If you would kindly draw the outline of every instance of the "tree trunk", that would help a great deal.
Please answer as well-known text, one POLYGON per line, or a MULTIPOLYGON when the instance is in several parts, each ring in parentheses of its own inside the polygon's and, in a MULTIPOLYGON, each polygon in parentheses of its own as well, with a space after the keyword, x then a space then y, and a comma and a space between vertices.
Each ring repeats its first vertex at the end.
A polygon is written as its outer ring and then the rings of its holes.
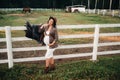
POLYGON ((97 0, 96 0, 95 5, 95 11, 97 7, 97 0))
POLYGON ((112 1, 113 0, 110 0, 109 10, 111 11, 112 1))
POLYGON ((104 0, 103 0, 102 9, 104 9, 104 0))
POLYGON ((74 3, 74 1, 73 0, 72 1, 72 7, 74 3))
POLYGON ((49 0, 48 1, 48 9, 49 7, 49 3, 50 5, 49 0))
POLYGON ((88 9, 90 9, 90 0, 88 0, 88 9))
POLYGON ((119 11, 120 9, 120 0, 119 1, 119 11))
POLYGON ((118 7, 119 13, 119 18, 120 16, 120 0, 119 1, 119 9, 118 7))

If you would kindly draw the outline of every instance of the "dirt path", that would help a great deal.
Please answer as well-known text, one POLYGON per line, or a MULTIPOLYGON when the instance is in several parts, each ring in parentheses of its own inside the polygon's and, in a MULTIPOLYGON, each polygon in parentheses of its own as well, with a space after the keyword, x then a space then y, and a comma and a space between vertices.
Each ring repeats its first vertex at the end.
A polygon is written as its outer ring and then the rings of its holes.
POLYGON ((120 41, 120 36, 113 36, 111 37, 100 37, 102 41, 103 40, 114 41, 120 41))
MULTIPOLYGON (((108 41, 120 41, 120 36, 109 36, 111 37, 107 36, 109 37, 102 37, 104 36, 100 37, 101 40, 108 41)), ((81 31, 79 32, 74 33, 76 34, 93 34, 93 32, 89 32, 81 31)), ((59 35, 69 35, 71 34, 60 32, 59 31, 59 35)))

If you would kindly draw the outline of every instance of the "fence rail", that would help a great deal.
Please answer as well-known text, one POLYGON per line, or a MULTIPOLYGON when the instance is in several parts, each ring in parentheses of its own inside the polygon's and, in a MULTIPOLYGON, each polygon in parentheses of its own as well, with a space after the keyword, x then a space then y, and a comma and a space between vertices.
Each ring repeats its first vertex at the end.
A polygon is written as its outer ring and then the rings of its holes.
MULTIPOLYGON (((115 54, 119 54, 120 52, 120 50, 106 51, 98 52, 98 47, 106 46, 119 45, 120 45, 120 41, 118 42, 113 42, 99 43, 99 40, 100 36, 120 36, 120 32, 112 33, 100 33, 100 28, 118 27, 120 28, 120 24, 91 24, 87 25, 58 25, 58 30, 61 29, 77 29, 90 28, 94 28, 94 33, 92 34, 82 34, 66 35, 60 35, 59 39, 74 38, 84 38, 93 37, 94 41, 93 43, 85 44, 65 45, 61 45, 57 48, 59 49, 63 49, 78 48, 89 47, 93 47, 93 51, 90 53, 79 53, 63 55, 55 55, 55 59, 65 58, 82 57, 88 56, 92 56, 92 60, 97 60, 97 55, 102 55, 115 54)), ((9 68, 13 67, 14 64, 12 63, 17 62, 21 62, 32 61, 45 60, 45 58, 43 57, 39 57, 23 58, 13 59, 13 52, 26 51, 42 50, 46 50, 46 48, 44 47, 32 47, 16 48, 12 48, 12 42, 17 41, 32 40, 25 37, 11 37, 11 30, 25 30, 26 28, 22 26, 15 26, 13 27, 7 26, 5 27, 0 27, 0 30, 5 30, 6 38, 0 38, 0 42, 6 42, 7 46, 7 48, 1 49, 0 48, 0 53, 4 54, 5 53, 7 52, 8 59, 2 60, 0 60, 1 65, 3 63, 8 63, 9 68)))

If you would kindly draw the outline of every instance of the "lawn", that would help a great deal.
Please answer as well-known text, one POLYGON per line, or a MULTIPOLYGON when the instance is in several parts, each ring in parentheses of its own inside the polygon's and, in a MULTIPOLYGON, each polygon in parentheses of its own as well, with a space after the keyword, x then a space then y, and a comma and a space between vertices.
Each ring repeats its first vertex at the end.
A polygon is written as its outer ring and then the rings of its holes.
MULTIPOLYGON (((105 16, 95 14, 79 13, 66 13, 63 11, 54 11, 56 12, 52 11, 33 11, 32 13, 24 14, 20 12, 22 11, 10 11, 6 12, 0 11, 0 27, 7 26, 24 26, 26 21, 28 21, 32 24, 39 24, 46 23, 49 17, 49 16, 53 16, 57 18, 57 24, 60 25, 71 25, 76 24, 74 25, 81 24, 101 24, 116 23, 120 23, 120 18, 117 17, 105 16)), ((92 32, 93 34, 94 29, 71 29, 67 30, 67 33, 66 32, 66 30, 59 30, 60 35, 61 34, 72 34, 71 33, 73 34, 81 32, 81 33, 88 32, 92 32)), ((100 32, 120 32, 120 28, 104 28, 100 30, 102 31, 100 32)), ((14 31, 13 33, 12 31, 12 36, 19 36, 24 35, 24 32, 14 31)), ((0 37, 4 37, 4 32, 2 31, 0 31, 0 37)))
MULTIPOLYGON (((26 20, 30 21, 31 24, 37 24, 46 23, 50 15, 51 16, 55 16, 57 19, 57 24, 60 25, 71 25, 76 24, 74 25, 81 24, 102 24, 111 23, 109 24, 114 23, 120 23, 120 18, 117 17, 105 16, 95 14, 79 13, 66 13, 63 11, 54 11, 56 12, 50 11, 33 11, 32 13, 24 14, 19 11, 9 11, 7 12, 0 12, 0 26, 8 26, 6 25, 13 26, 24 26, 26 20)), ((92 34, 94 33, 94 29, 92 28, 93 29, 87 28, 89 29, 66 29, 58 30, 59 35, 63 35, 78 34, 92 34)), ((84 39, 78 38, 80 39, 62 39, 60 40, 60 44, 75 44, 88 43, 92 43, 93 41, 93 39, 89 38, 88 39, 84 39)), ((109 33, 120 32, 120 28, 118 27, 116 28, 102 28, 100 29, 100 33, 109 33)), ((23 31, 12 31, 12 37, 21 37, 25 36, 25 32, 23 31)), ((5 36, 5 31, 0 31, 0 38, 6 37, 5 36)), ((117 40, 112 40, 113 42, 114 41, 119 41, 120 37, 111 37, 109 38, 115 39, 117 40)), ((14 42, 13 45, 14 48, 14 45, 19 44, 17 45, 21 45, 24 43, 19 42, 18 44, 18 42, 14 42)), ((35 46, 39 43, 32 42, 30 41, 31 44, 27 46, 30 46, 34 44, 35 44, 35 46)), ((6 45, 5 43, 1 43, 0 48, 2 48, 6 45)), ((102 41, 105 41, 101 39, 99 39, 102 41)), ((112 41, 110 40, 108 40, 110 41, 112 41)))
POLYGON ((114 55, 107 57, 108 56, 104 57, 99 57, 99 61, 95 62, 94 62, 87 60, 82 60, 67 62, 60 64, 56 64, 56 69, 55 71, 51 71, 51 72, 47 74, 43 74, 42 72, 44 68, 44 66, 36 63, 37 64, 15 64, 15 66, 13 68, 9 69, 8 70, 7 65, 4 65, 0 66, 0 80, 119 80, 120 78, 120 66, 119 61, 120 63, 120 58, 119 56, 115 56, 114 55))
POLYGON ((31 22, 33 24, 37 24, 46 23, 49 17, 49 16, 53 16, 57 18, 57 23, 58 25, 73 24, 71 25, 76 24, 99 24, 114 23, 120 23, 120 18, 118 17, 104 16, 95 14, 79 13, 66 13, 63 11, 54 11, 56 12, 50 11, 33 11, 32 13, 28 14, 24 14, 19 11, 17 12, 1 12, 0 17, 0 26, 23 26, 26 20, 31 22))
MULTIPOLYGON (((26 20, 28 21, 32 24, 37 24, 46 23, 50 15, 51 16, 55 16, 57 19, 57 24, 60 25, 71 25, 76 24, 74 25, 81 24, 103 24, 120 23, 120 19, 119 17, 105 16, 95 14, 79 13, 66 13, 63 11, 54 11, 56 12, 52 11, 32 11, 32 13, 24 14, 20 12, 22 11, 12 11, 4 12, 0 11, 0 26, 8 26, 6 25, 13 26, 24 26, 26 20)), ((94 33, 94 29, 93 29, 87 28, 89 29, 74 29, 58 30, 59 35, 63 35, 78 34, 90 34, 94 33)), ((70 42, 66 44, 77 43, 84 43, 89 41, 90 40, 85 41, 87 40, 73 39, 67 39, 65 40, 60 40, 60 43, 65 43, 69 41, 70 42)), ((102 28, 100 29, 100 33, 108 33, 112 32, 112 33, 116 32, 120 32, 120 28, 116 27, 118 28, 102 28)), ((19 37, 19 36, 23 37, 25 33, 24 31, 12 31, 12 37, 19 37)), ((5 33, 4 31, 0 31, 0 36, 1 38, 5 37, 5 33)))
MULTIPOLYGON (((16 63, 14 67, 12 69, 8 69, 7 64, 0 64, 0 80, 118 80, 120 79, 119 75, 120 71, 120 63, 119 65, 120 59, 120 55, 116 56, 117 55, 113 56, 105 57, 100 57, 97 62, 93 62, 88 60, 82 60, 67 62, 65 62, 61 64, 56 64, 57 69, 54 71, 46 75, 41 73, 43 70, 44 66, 39 64, 28 64, 16 63)), ((24 26, 26 20, 31 22, 33 24, 39 24, 47 22, 49 16, 55 16, 57 19, 57 24, 60 25, 71 25, 76 24, 74 25, 81 24, 99 24, 120 23, 120 18, 116 17, 107 16, 103 16, 94 14, 72 13, 66 13, 62 11, 61 12, 43 11, 35 11, 29 14, 23 14, 19 11, 15 12, 16 11, 13 11, 9 12, 0 12, 0 26, 24 26)), ((95 29, 69 29, 65 30, 59 30, 59 34, 61 35, 78 34, 92 34, 94 30, 95 29)), ((90 38, 86 39, 82 38, 84 39, 64 39, 60 40, 60 44, 75 44, 92 43, 94 39, 90 38)), ((101 32, 106 33, 113 32, 120 32, 120 28, 103 28, 99 31, 101 32)), ((24 36, 24 31, 12 31, 12 37, 24 36)), ((24 42, 20 42, 20 40, 18 44, 18 42, 13 42, 13 47, 18 46, 24 45, 24 42)), ((26 41, 28 42, 27 46, 38 46, 38 43, 30 41, 31 42, 26 41)), ((5 37, 4 31, 0 31, 0 38, 5 37)), ((3 43, 0 43, 0 48, 6 47, 4 46, 7 44, 3 43)))

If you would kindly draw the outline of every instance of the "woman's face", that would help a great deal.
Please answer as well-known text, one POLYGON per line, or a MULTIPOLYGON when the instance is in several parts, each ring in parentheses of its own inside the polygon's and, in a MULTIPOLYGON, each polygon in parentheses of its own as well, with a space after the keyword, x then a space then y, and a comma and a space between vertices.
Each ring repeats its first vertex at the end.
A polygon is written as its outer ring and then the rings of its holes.
POLYGON ((54 23, 53 19, 50 19, 48 23, 50 26, 53 25, 53 21, 54 23))

